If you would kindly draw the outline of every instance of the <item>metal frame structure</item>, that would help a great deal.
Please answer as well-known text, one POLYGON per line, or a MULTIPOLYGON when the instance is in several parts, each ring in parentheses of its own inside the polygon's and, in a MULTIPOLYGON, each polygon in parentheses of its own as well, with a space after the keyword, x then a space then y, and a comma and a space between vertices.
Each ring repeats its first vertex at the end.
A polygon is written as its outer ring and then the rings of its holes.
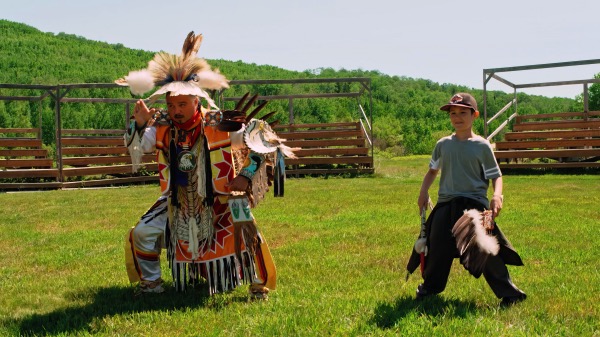
MULTIPOLYGON (((130 115, 130 105, 135 103, 138 99, 134 98, 66 97, 74 89, 82 89, 99 88, 106 89, 119 88, 128 89, 113 83, 95 83, 52 85, 6 84, 0 84, 0 89, 29 90, 40 90, 40 95, 22 96, 6 96, 0 95, 0 101, 19 101, 40 102, 39 129, 38 138, 42 138, 41 132, 42 128, 42 106, 41 102, 45 99, 54 99, 54 114, 55 132, 54 139, 56 146, 56 167, 58 171, 57 183, 63 182, 62 143, 62 131, 61 108, 62 104, 71 102, 86 103, 116 103, 125 105, 125 113, 123 126, 124 130, 128 123, 130 115)), ((372 127, 372 95, 370 87, 371 78, 324 78, 319 79, 273 80, 254 80, 230 81, 231 85, 247 84, 251 85, 262 84, 286 84, 290 85, 312 83, 360 83, 360 90, 356 92, 324 93, 258 96, 259 100, 289 99, 289 107, 290 125, 294 122, 293 105, 294 99, 347 97, 357 99, 358 115, 361 125, 370 145, 371 157, 373 154, 372 127), (360 98, 368 92, 368 116, 360 102, 360 98)), ((240 97, 223 97, 223 92, 218 93, 220 99, 218 103, 222 108, 224 101, 237 101, 240 97)), ((164 103, 164 99, 156 101, 164 103)))
MULTIPOLYGON (((306 79, 280 80, 233 80, 228 83, 232 86, 240 85, 286 84, 288 85, 305 84, 345 83, 360 83, 360 90, 355 92, 294 94, 282 95, 272 95, 258 96, 257 100, 288 100, 289 125, 294 125, 294 99, 325 98, 355 98, 357 102, 358 117, 370 147, 371 157, 374 152, 372 122, 372 116, 373 104, 370 78, 362 77, 358 78, 328 78, 306 79), (360 98, 366 93, 368 94, 368 105, 366 113, 363 106, 360 102, 360 98)), ((223 102, 230 101, 237 101, 242 97, 223 97, 223 91, 219 96, 221 107, 223 102)))
POLYGON ((589 111, 588 98, 589 93, 588 86, 591 83, 600 83, 600 79, 590 79, 563 81, 532 83, 520 84, 516 84, 496 74, 500 73, 541 69, 600 64, 600 59, 594 59, 590 60, 586 60, 543 64, 497 68, 483 69, 483 80, 484 134, 488 141, 498 134, 513 119, 518 116, 517 105, 517 89, 543 87, 552 86, 583 84, 584 108, 584 114, 586 117, 589 111), (487 105, 487 84, 492 78, 513 88, 513 99, 488 120, 487 105), (491 122, 508 110, 512 105, 514 113, 507 118, 498 128, 488 135, 488 127, 491 122))

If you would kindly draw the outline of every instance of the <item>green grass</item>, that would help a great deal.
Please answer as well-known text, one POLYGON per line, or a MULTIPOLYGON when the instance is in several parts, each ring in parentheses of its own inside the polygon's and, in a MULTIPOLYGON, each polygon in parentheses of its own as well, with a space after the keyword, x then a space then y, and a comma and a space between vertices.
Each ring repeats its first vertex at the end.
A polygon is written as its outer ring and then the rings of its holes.
MULTIPOLYGON (((513 281, 529 295, 526 301, 510 308, 500 309, 496 298, 483 279, 474 279, 455 261, 447 288, 440 297, 414 302, 414 291, 420 280, 418 273, 404 281, 406 261, 419 230, 419 217, 416 201, 429 156, 377 160, 374 177, 288 179, 285 198, 268 198, 254 211, 278 267, 278 287, 266 302, 247 301, 246 287, 207 298, 205 286, 183 293, 176 293, 167 282, 167 293, 134 298, 124 270, 123 241, 126 232, 158 196, 158 187, 153 185, 122 188, 0 194, 0 335, 103 336, 195 336, 296 336, 347 335, 458 336, 599 336, 600 233, 600 178, 593 174, 565 175, 505 175, 505 206, 498 223, 524 260, 525 267, 509 267, 513 281)), ((163 263, 166 279, 170 281, 167 265, 163 263)), ((436 196, 436 186, 429 192, 436 196)))

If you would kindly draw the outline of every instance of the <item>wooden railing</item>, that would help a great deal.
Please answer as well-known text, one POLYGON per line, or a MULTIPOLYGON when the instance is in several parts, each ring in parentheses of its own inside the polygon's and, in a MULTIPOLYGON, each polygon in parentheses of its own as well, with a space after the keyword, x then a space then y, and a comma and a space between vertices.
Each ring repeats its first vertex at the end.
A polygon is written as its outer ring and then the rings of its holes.
MULTIPOLYGON (((136 175, 131 173, 131 162, 122 143, 123 130, 83 130, 63 129, 61 108, 64 104, 79 103, 119 104, 124 107, 123 119, 125 127, 129 122, 131 105, 136 103, 137 98, 75 97, 79 89, 98 89, 90 91, 117 90, 129 90, 114 83, 84 83, 53 85, 0 84, 0 89, 17 92, 8 96, 0 95, 0 101, 16 101, 43 102, 51 99, 54 106, 54 137, 43 136, 49 147, 55 150, 51 158, 43 147, 40 129, 4 129, 6 134, 0 142, 0 190, 98 186, 149 180, 156 180, 157 165, 150 156, 144 157, 146 174, 136 175), (26 132, 27 136, 14 137, 15 132, 26 132), (24 97, 22 92, 33 92, 24 97)), ((259 94, 258 100, 288 100, 290 127, 280 129, 290 140, 292 146, 302 146, 299 156, 289 167, 293 174, 328 174, 342 172, 373 172, 372 117, 372 101, 370 85, 370 78, 313 78, 289 80, 255 80, 231 81, 230 85, 248 85, 259 94), (316 98, 347 98, 356 100, 359 111, 356 121, 346 125, 335 123, 331 126, 321 125, 294 125, 294 101, 316 98), (284 90, 288 94, 262 95, 255 85, 288 85, 291 90, 284 90), (336 84, 335 92, 321 92, 317 89, 313 90, 309 86, 320 86, 324 84, 336 84), (301 90, 293 90, 297 86, 303 86, 301 90)), ((240 97, 226 97, 223 92, 218 92, 216 101, 220 106, 227 101, 238 101, 240 97)), ((42 104, 36 126, 46 125, 49 121, 42 121, 42 104)))
POLYGON ((83 187, 108 185, 157 180, 153 173, 157 173, 158 167, 155 161, 156 156, 152 154, 144 155, 142 159, 145 174, 133 173, 131 159, 124 144, 123 135, 125 130, 85 130, 63 129, 61 136, 61 152, 60 169, 63 180, 63 187, 83 187))
POLYGON ((495 143, 495 155, 501 168, 561 168, 584 167, 600 167, 600 117, 600 112, 592 111, 587 113, 573 112, 519 116, 513 128, 514 132, 505 133, 505 141, 495 143))
POLYGON ((286 159, 287 173, 291 175, 300 175, 356 173, 373 173, 373 157, 369 155, 370 149, 367 136, 361 126, 360 122, 348 122, 346 123, 304 124, 277 126, 276 131, 280 137, 287 139, 286 146, 297 147, 301 149, 296 151, 297 159, 286 159))
MULTIPOLYGON (((115 185, 158 180, 156 158, 155 154, 143 155, 144 168, 142 173, 132 173, 131 160, 123 141, 124 130, 88 130, 66 129, 62 130, 56 159, 48 157, 48 152, 42 148, 42 141, 35 136, 36 129, 0 129, 0 155, 0 190, 40 189, 45 188, 72 188, 115 185), (22 134, 31 135, 27 137, 22 134)), ((296 151, 297 159, 286 159, 287 174, 296 176, 311 175, 373 173, 373 159, 367 135, 359 121, 340 123, 281 125, 274 127, 280 137, 287 139, 286 145, 301 148, 296 151)))
POLYGON ((10 187, 19 189, 25 186, 31 186, 35 188, 45 188, 49 187, 54 188, 60 185, 56 181, 59 176, 59 172, 54 165, 54 160, 48 156, 48 151, 43 146, 39 128, 0 128, 0 190, 5 189, 10 187))

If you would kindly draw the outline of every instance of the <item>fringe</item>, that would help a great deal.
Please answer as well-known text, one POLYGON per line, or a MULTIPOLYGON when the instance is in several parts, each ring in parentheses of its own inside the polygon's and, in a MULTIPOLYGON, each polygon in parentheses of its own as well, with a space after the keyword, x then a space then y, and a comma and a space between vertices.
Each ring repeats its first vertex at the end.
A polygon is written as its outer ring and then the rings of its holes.
POLYGON ((240 261, 233 255, 225 256, 221 258, 213 260, 200 262, 179 262, 175 261, 175 253, 172 245, 169 245, 167 255, 173 279, 174 288, 179 292, 186 291, 186 284, 195 284, 198 280, 199 276, 204 276, 208 284, 209 295, 211 295, 232 290, 243 284, 247 284, 261 282, 258 278, 256 271, 256 260, 247 252, 241 253, 242 261, 240 261))
POLYGON ((130 155, 132 163, 132 173, 136 173, 142 165, 141 165, 143 154, 144 154, 141 145, 141 139, 138 133, 134 130, 132 135, 125 133, 124 137, 124 141, 130 155))

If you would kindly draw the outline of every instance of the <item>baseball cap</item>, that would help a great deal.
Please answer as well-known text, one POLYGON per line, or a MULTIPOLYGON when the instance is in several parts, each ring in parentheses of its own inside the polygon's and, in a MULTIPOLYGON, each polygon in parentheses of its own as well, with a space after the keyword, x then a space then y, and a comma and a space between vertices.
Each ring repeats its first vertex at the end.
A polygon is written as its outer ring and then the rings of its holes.
POLYGON ((476 99, 471 95, 467 93, 457 93, 450 99, 449 103, 441 107, 440 110, 449 111, 452 106, 466 107, 472 109, 474 111, 478 111, 476 99))

